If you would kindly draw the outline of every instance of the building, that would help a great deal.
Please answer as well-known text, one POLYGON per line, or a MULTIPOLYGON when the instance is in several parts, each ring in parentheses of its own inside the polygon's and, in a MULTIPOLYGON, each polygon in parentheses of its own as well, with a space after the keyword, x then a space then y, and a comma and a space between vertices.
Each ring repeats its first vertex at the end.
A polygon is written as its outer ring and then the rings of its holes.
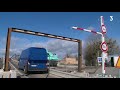
POLYGON ((72 57, 68 58, 64 58, 63 60, 60 60, 60 63, 63 64, 72 64, 73 65, 78 64, 78 60, 77 62, 76 58, 70 58, 72 57))

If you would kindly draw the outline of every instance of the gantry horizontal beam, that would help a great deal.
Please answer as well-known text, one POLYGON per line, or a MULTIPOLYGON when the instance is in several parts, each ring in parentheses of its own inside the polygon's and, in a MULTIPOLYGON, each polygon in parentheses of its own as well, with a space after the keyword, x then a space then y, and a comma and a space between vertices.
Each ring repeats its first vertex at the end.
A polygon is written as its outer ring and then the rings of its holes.
POLYGON ((12 32, 15 32, 28 34, 32 35, 41 36, 52 38, 64 40, 76 42, 80 42, 80 40, 78 39, 70 38, 56 35, 44 33, 38 32, 27 30, 15 28, 12 28, 12 32))

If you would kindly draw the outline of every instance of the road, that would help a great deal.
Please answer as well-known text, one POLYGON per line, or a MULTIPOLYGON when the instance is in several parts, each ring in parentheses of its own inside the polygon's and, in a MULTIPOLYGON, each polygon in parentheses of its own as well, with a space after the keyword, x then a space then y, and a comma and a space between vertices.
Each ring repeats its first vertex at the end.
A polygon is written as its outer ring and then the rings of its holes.
POLYGON ((21 78, 62 78, 51 74, 50 74, 43 72, 30 72, 29 74, 25 75, 23 71, 24 70, 18 70, 18 62, 15 60, 11 60, 11 65, 12 63, 11 67, 13 67, 10 69, 16 69, 17 71, 17 76, 21 78))
MULTIPOLYGON (((17 73, 17 76, 18 78, 70 78, 70 77, 76 77, 77 76, 71 75, 70 73, 69 74, 68 73, 67 74, 65 72, 62 71, 62 72, 58 70, 52 70, 52 69, 50 69, 50 73, 49 74, 44 72, 30 72, 29 74, 24 74, 24 71, 23 70, 20 70, 18 69, 18 61, 17 60, 11 60, 9 64, 10 64, 11 68, 10 68, 11 70, 16 70, 17 73), (69 74, 70 74, 70 75, 69 74)), ((78 75, 77 78, 79 78, 78 75)))
MULTIPOLYGON (((118 78, 119 74, 119 69, 118 69, 114 67, 107 67, 105 68, 106 70, 105 69, 106 73, 105 74, 114 76, 118 78)), ((94 73, 97 74, 102 74, 102 67, 101 67, 94 73)))
MULTIPOLYGON (((11 68, 12 70, 16 70, 17 72, 17 76, 19 76, 21 78, 70 78, 75 75, 71 75, 66 74, 66 75, 65 77, 65 73, 69 72, 69 74, 71 73, 72 74, 72 73, 68 71, 70 70, 71 71, 72 71, 72 67, 69 67, 70 68, 66 67, 68 68, 62 67, 54 67, 50 68, 50 73, 49 74, 42 72, 37 72, 31 73, 27 75, 24 74, 23 70, 18 70, 18 65, 17 67, 18 63, 16 60, 13 60, 11 61, 12 65, 11 63, 11 68), (66 77, 67 76, 69 77, 66 77)), ((82 70, 88 73, 89 73, 90 76, 95 76, 97 74, 102 74, 102 68, 100 67, 96 69, 95 67, 90 68, 92 67, 88 67, 82 70)), ((118 79, 118 72, 119 74, 118 70, 120 70, 114 67, 106 67, 106 73, 107 75, 111 75, 117 77, 118 79)), ((79 73, 75 73, 78 74, 80 76, 80 75, 85 76, 79 73)), ((74 67, 73 66, 74 70, 76 70, 76 67, 74 67)), ((3 67, 1 65, 1 61, 0 63, 0 67, 3 67)), ((78 78, 79 78, 79 77, 75 77, 78 78)))
POLYGON ((15 60, 11 60, 11 63, 10 63, 13 68, 12 69, 14 68, 15 69, 17 70, 17 73, 19 73, 18 76, 22 76, 24 79, 24 77, 27 78, 85 78, 85 74, 83 73, 76 74, 78 73, 75 74, 70 72, 64 72, 65 70, 63 67, 62 70, 57 69, 59 68, 54 69, 50 68, 49 74, 44 72, 30 72, 30 74, 25 75, 23 71, 24 70, 18 70, 18 61, 15 60))
MULTIPOLYGON (((93 67, 90 66, 83 69, 83 71, 86 71, 84 72, 89 73, 90 77, 93 77, 98 74, 101 75, 102 75, 102 67, 101 66, 97 67, 91 66, 93 67)), ((109 75, 110 75, 117 78, 119 77, 119 69, 114 67, 105 67, 105 69, 106 73, 104 74, 109 75)), ((69 67, 70 68, 66 67, 68 68, 62 67, 58 68, 58 67, 54 69, 66 72, 67 70, 67 72, 72 71, 72 69, 76 71, 77 69, 75 66, 71 67, 73 66, 69 67)))

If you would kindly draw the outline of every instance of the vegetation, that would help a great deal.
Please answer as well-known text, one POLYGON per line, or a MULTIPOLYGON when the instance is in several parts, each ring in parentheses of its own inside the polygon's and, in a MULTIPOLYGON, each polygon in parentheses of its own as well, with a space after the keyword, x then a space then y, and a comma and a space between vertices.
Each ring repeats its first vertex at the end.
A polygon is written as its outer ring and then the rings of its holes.
MULTIPOLYGON (((86 41, 84 49, 84 53, 85 65, 90 66, 96 66, 97 64, 97 57, 100 56, 101 56, 102 52, 100 48, 101 40, 101 36, 100 35, 92 36, 90 35, 86 41)), ((112 38, 110 38, 106 36, 105 37, 106 40, 105 41, 107 42, 108 48, 108 53, 107 51, 108 55, 119 55, 120 53, 120 48, 117 41, 112 38)))

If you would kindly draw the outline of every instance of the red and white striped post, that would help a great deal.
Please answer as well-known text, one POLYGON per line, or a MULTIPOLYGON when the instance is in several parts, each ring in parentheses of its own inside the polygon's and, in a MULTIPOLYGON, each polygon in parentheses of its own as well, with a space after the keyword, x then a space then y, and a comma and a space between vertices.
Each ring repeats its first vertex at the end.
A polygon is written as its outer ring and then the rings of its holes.
MULTIPOLYGON (((102 74, 105 75, 105 60, 108 49, 107 44, 105 44, 104 48, 105 46, 105 50, 102 50, 102 74)), ((106 28, 104 24, 104 20, 103 16, 99 17, 101 18, 101 24, 102 36, 102 43, 105 43, 105 40, 106 28)))
POLYGON ((104 21, 103 16, 100 17, 101 21, 101 28, 102 32, 98 32, 91 30, 81 28, 77 27, 72 27, 72 29, 84 31, 89 32, 96 34, 100 34, 101 36, 102 44, 101 42, 102 55, 102 74, 105 75, 105 63, 106 53, 108 49, 106 42, 105 44, 105 39, 104 34, 106 34, 106 28, 104 24, 104 21), (103 48, 103 49, 102 50, 102 48, 103 48))

